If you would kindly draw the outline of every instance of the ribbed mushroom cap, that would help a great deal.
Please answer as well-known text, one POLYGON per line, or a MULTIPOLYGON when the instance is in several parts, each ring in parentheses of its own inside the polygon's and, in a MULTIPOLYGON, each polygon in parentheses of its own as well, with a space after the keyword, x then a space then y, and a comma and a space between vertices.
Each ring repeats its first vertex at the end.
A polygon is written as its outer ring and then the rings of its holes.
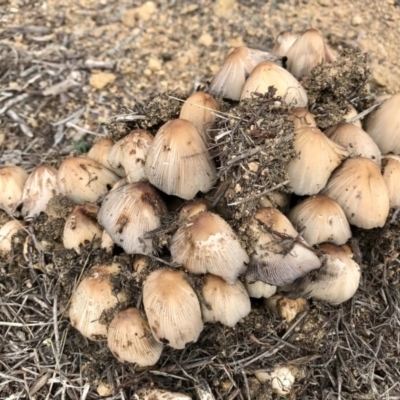
MULTIPOLYGON (((358 115, 358 111, 350 104, 348 106, 348 111, 343 117, 346 123, 354 117, 358 115)), ((356 121, 350 122, 350 123, 360 128, 362 128, 361 120, 359 119, 354 120, 356 121)))
POLYGON ((238 238, 228 223, 216 214, 209 212, 201 212, 182 224, 172 238, 170 249, 173 261, 184 266, 190 272, 196 274, 210 273, 221 277, 230 284, 235 283, 237 277, 245 271, 249 258, 246 252, 242 247, 238 238))
POLYGON ((381 153, 378 147, 371 137, 364 131, 360 128, 352 124, 346 123, 340 123, 329 128, 324 132, 326 136, 343 147, 345 147, 348 152, 350 157, 364 157, 369 158, 375 162, 380 166, 381 164, 381 153))
POLYGON ((111 237, 107 232, 108 231, 104 230, 103 229, 101 239, 101 243, 100 247, 103 249, 105 249, 107 253, 112 253, 114 246, 114 242, 111 237))
POLYGON ((292 121, 294 125, 294 130, 296 130, 302 128, 313 127, 317 127, 315 119, 314 120, 314 115, 309 112, 306 107, 295 107, 291 112, 289 116, 292 121))
POLYGON ((313 298, 317 300, 325 301, 331 304, 339 304, 348 300, 353 297, 359 286, 361 275, 361 270, 358 264, 348 256, 346 250, 331 244, 323 244, 318 248, 325 256, 322 267, 317 271, 313 271, 307 276, 298 280, 292 286, 282 289, 294 294, 313 298))
POLYGON ((108 161, 109 155, 110 152, 115 143, 111 138, 101 138, 95 142, 87 154, 87 156, 112 171, 116 174, 121 177, 125 177, 126 174, 124 169, 122 167, 118 167, 114 168, 108 161))
POLYGON ((252 72, 244 85, 240 100, 251 98, 251 94, 256 92, 259 93, 264 94, 268 92, 270 86, 274 86, 276 89, 276 96, 280 96, 287 105, 301 107, 306 107, 308 101, 306 92, 299 82, 287 71, 273 62, 266 61, 259 64, 252 72))
POLYGON ((333 62, 334 60, 332 52, 328 49, 323 37, 317 29, 307 29, 303 34, 299 36, 286 53, 287 59, 287 69, 292 75, 299 79, 310 74, 312 69, 314 69, 317 65, 329 62, 333 62))
POLYGON ((400 154, 400 93, 394 95, 383 102, 383 104, 370 114, 365 124, 365 130, 372 138, 378 146, 383 154, 391 153, 400 154))
POLYGON ((148 389, 142 389, 137 392, 133 395, 133 400, 193 400, 190 396, 180 393, 176 392, 171 392, 159 389, 150 388, 148 389))
POLYGON ((197 297, 182 271, 177 271, 167 268, 163 268, 155 271, 150 274, 145 281, 143 287, 143 303, 152 333, 159 340, 166 340, 171 347, 178 349, 183 349, 185 345, 191 342, 196 342, 203 328, 203 324, 200 305, 197 297))
POLYGON ((148 322, 142 316, 139 310, 135 308, 129 308, 118 313, 111 322, 108 329, 107 340, 108 347, 116 358, 121 362, 135 363, 140 367, 150 366, 156 364, 160 357, 163 349, 163 345, 153 337, 148 322))
POLYGON ((146 174, 150 182, 159 189, 168 194, 177 196, 187 200, 193 199, 199 191, 206 193, 210 190, 216 178, 216 171, 214 162, 209 154, 205 143, 197 130, 191 122, 183 119, 176 119, 168 122, 160 128, 149 151, 145 167, 146 174))
POLYGON ((140 182, 127 184, 117 189, 110 191, 103 201, 98 214, 98 220, 101 225, 107 232, 115 243, 121 247, 129 254, 151 254, 153 250, 152 238, 145 238, 145 234, 157 228, 161 225, 160 217, 167 212, 166 207, 161 198, 153 187, 147 183, 140 182))
POLYGON ((233 100, 239 100, 240 98, 243 86, 247 78, 256 66, 263 61, 277 61, 280 59, 270 53, 245 47, 237 47, 229 54, 220 70, 219 70, 210 83, 209 90, 212 95, 217 98, 223 97, 233 100))
POLYGON ((282 286, 293 282, 300 277, 304 276, 312 270, 320 267, 321 262, 304 239, 298 237, 298 233, 287 218, 277 210, 273 208, 265 208, 259 210, 255 215, 252 222, 251 228, 258 239, 255 246, 255 252, 251 257, 249 267, 246 273, 246 280, 249 282, 262 281, 271 285, 282 286))
POLYGON ((328 138, 317 128, 302 128, 295 131, 295 138, 293 142, 294 148, 298 152, 298 156, 290 161, 287 168, 293 192, 298 195, 310 195, 318 193, 325 187, 332 172, 348 154, 345 148, 334 142, 328 138))
POLYGON ((114 144, 109 154, 108 161, 114 168, 119 168, 122 166, 126 174, 127 181, 131 183, 138 182, 146 178, 145 167, 146 158, 154 139, 153 135, 149 132, 145 130, 134 130, 114 144))
POLYGON ((314 195, 304 200, 295 206, 289 213, 288 218, 298 230, 302 232, 304 239, 312 246, 319 243, 328 242, 338 245, 344 244, 351 236, 351 230, 345 214, 339 204, 327 196, 319 195, 314 195))
POLYGON ((272 52, 275 56, 280 57, 284 57, 287 53, 290 47, 291 47, 298 37, 299 36, 294 34, 289 31, 284 31, 279 33, 276 39, 272 52))
POLYGON ((57 176, 59 192, 78 204, 82 204, 86 202, 96 202, 100 200, 120 178, 110 170, 86 156, 66 158, 61 164, 57 176))
POLYGON ((255 298, 268 298, 272 296, 276 293, 277 287, 260 281, 257 281, 252 283, 248 282, 244 282, 247 290, 250 297, 255 298))
POLYGON ((27 172, 23 168, 15 166, 8 166, 0 168, 0 209, 2 209, 10 215, 12 215, 22 196, 23 188, 28 177, 27 172))
POLYGON ((51 166, 45 165, 41 165, 33 170, 29 176, 24 186, 21 200, 22 206, 22 214, 26 220, 30 220, 38 216, 42 212, 44 212, 50 199, 58 194, 57 177, 57 170, 51 166))
POLYGON ((6 255, 10 253, 12 249, 12 238, 17 232, 23 228, 23 224, 19 221, 15 220, 11 220, 4 224, 0 229, 0 255, 6 255))
POLYGON ((204 199, 195 199, 183 205, 179 213, 179 219, 181 220, 185 220, 194 216, 200 213, 207 211, 210 207, 210 203, 208 200, 204 199))
POLYGON ((71 297, 71 302, 69 312, 69 316, 72 326, 79 330, 82 335, 92 340, 102 340, 106 338, 107 334, 107 326, 101 323, 99 320, 103 312, 115 307, 120 303, 126 301, 126 294, 122 291, 116 294, 114 286, 111 281, 111 276, 119 273, 121 267, 117 264, 113 264, 109 266, 99 265, 91 268, 88 275, 79 284, 71 297))
POLYGON ((385 224, 389 211, 389 195, 388 190, 379 168, 376 163, 367 158, 359 157, 347 159, 342 165, 334 171, 326 187, 321 193, 335 200, 341 206, 345 213, 350 224, 366 229, 381 227, 385 224))
POLYGON ((388 189, 389 195, 389 202, 391 208, 396 208, 400 207, 400 157, 393 155, 388 155, 383 157, 382 161, 383 177, 388 189))
POLYGON ((207 143, 212 139, 209 134, 208 130, 212 125, 216 118, 215 112, 220 110, 219 104, 211 95, 201 91, 198 91, 190 96, 184 103, 181 109, 179 118, 188 120, 193 123, 193 124, 201 135, 204 141, 207 143))
POLYGON ((81 252, 80 246, 93 242, 96 239, 101 239, 103 231, 97 222, 97 213, 99 208, 96 204, 88 203, 81 206, 76 206, 72 212, 68 217, 65 224, 63 232, 63 244, 66 249, 74 249, 79 255, 81 252))
POLYGON ((214 275, 209 274, 205 276, 204 284, 202 290, 202 295, 207 305, 201 304, 204 323, 205 322, 219 322, 227 326, 232 327, 236 325, 236 323, 249 314, 251 310, 251 305, 249 296, 243 284, 238 279, 234 285, 228 285, 224 279, 214 275))

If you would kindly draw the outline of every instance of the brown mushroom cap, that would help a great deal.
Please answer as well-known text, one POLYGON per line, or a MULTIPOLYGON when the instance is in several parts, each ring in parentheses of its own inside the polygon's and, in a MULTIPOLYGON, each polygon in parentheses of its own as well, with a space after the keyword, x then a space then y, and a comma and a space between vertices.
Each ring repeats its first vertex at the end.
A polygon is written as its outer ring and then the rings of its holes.
POLYGON ((287 218, 277 210, 273 208, 265 208, 258 211, 254 216, 251 227, 256 238, 255 252, 251 257, 249 267, 246 273, 246 280, 249 282, 261 281, 276 286, 282 286, 293 282, 300 277, 305 275, 314 269, 319 268, 321 264, 317 256, 304 239, 298 237, 298 233, 287 218))
POLYGON ((159 340, 166 340, 171 347, 178 349, 183 349, 185 345, 191 342, 196 342, 203 328, 203 323, 199 301, 194 291, 188 282, 183 272, 173 270, 169 268, 161 268, 151 273, 144 282, 143 289, 143 303, 152 333, 159 340))
POLYGON ((148 322, 142 316, 139 310, 135 308, 129 308, 118 313, 111 322, 108 329, 107 340, 108 347, 117 359, 122 362, 136 363, 140 367, 150 366, 156 364, 161 355, 163 347, 162 343, 158 342, 152 335, 148 322))
POLYGON ((202 212, 183 222, 172 238, 170 249, 172 258, 175 262, 184 266, 190 272, 196 274, 210 273, 221 277, 230 284, 234 283, 239 275, 245 271, 249 258, 246 252, 242 247, 238 238, 228 223, 216 214, 209 212, 202 212))
POLYGON ((256 66, 244 85, 240 99, 241 101, 248 98, 255 92, 263 94, 268 92, 270 86, 274 86, 276 89, 276 96, 280 96, 285 103, 292 106, 302 107, 306 107, 308 101, 306 92, 299 82, 288 71, 274 63, 273 62, 265 61, 256 66))
POLYGON ((346 243, 351 236, 351 230, 345 214, 339 204, 327 196, 319 195, 314 195, 304 200, 295 206, 289 213, 288 218, 302 234, 306 241, 311 245, 313 245, 325 242, 330 242, 339 245, 346 243))
POLYGON ((214 275, 209 274, 205 276, 204 284, 202 290, 202 295, 208 306, 202 303, 202 312, 204 322, 219 322, 227 326, 232 327, 236 325, 238 321, 247 316, 251 310, 251 305, 249 296, 243 284, 238 280, 232 285, 228 285, 224 279, 214 275))
POLYGON ((389 195, 388 190, 379 168, 376 163, 367 158, 360 157, 356 157, 345 160, 333 173, 326 187, 321 193, 335 200, 343 209, 350 223, 361 228, 368 229, 383 226, 389 213, 389 195))
POLYGON ((98 221, 107 232, 115 243, 120 246, 129 254, 151 254, 153 250, 152 238, 145 238, 145 234, 159 227, 161 223, 160 217, 167 212, 166 207, 158 193, 150 184, 140 182, 127 184, 109 192, 102 203, 98 215, 98 221))
POLYGON ((71 324, 86 337, 92 340, 102 340, 106 338, 107 332, 107 326, 99 321, 103 312, 115 307, 120 303, 126 301, 126 294, 123 292, 115 293, 110 277, 116 274, 120 271, 120 267, 117 263, 110 266, 99 265, 91 268, 88 275, 81 281, 72 295, 69 313, 71 324))
POLYGON ((221 97, 233 100, 239 100, 241 95, 244 83, 246 79, 256 66, 263 61, 275 61, 279 59, 268 52, 266 52, 245 47, 237 47, 229 54, 220 70, 219 70, 210 83, 209 89, 211 94, 217 98, 221 97))
POLYGON ((149 151, 145 166, 146 174, 150 182, 165 193, 177 196, 187 200, 193 199, 199 191, 205 193, 210 190, 216 178, 216 171, 214 162, 209 154, 204 141, 197 130, 191 122, 183 119, 176 119, 168 122, 161 127, 157 134, 149 151))

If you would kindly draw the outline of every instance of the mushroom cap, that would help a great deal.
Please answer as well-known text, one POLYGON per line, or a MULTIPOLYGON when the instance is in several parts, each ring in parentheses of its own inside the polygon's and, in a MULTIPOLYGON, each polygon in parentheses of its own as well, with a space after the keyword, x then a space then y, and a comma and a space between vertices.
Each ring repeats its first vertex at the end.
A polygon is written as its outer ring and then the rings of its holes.
POLYGON ((148 322, 142 316, 139 310, 135 308, 129 308, 118 313, 111 322, 108 329, 107 340, 108 347, 116 358, 121 362, 135 363, 140 367, 150 366, 156 364, 160 357, 164 346, 154 338, 151 332, 148 322))
POLYGON ((396 208, 400 207, 400 157, 393 155, 383 156, 382 162, 383 176, 385 182, 387 186, 389 194, 389 202, 391 208, 396 208))
POLYGON ((243 318, 247 316, 251 310, 251 305, 249 296, 243 284, 238 280, 232 285, 228 285, 225 280, 215 275, 207 274, 205 277, 204 284, 202 290, 202 295, 209 308, 203 303, 201 305, 204 322, 219 322, 226 326, 233 327, 243 318))
POLYGON ((197 130, 191 122, 183 119, 176 119, 168 122, 161 127, 158 132, 149 151, 145 166, 146 175, 151 183, 164 192, 168 194, 177 196, 187 200, 193 199, 199 191, 206 193, 211 189, 216 178, 216 171, 214 162, 209 154, 205 143, 197 130))
POLYGON ((68 217, 65 224, 63 232, 63 244, 66 249, 74 249, 79 255, 81 252, 80 247, 85 244, 93 242, 93 240, 101 238, 103 233, 101 228, 97 222, 97 213, 99 208, 96 204, 90 203, 86 203, 88 204, 76 206, 72 212, 68 217))
MULTIPOLYGON (((346 123, 349 123, 348 121, 352 119, 354 117, 358 115, 358 111, 350 104, 348 104, 348 110, 346 114, 343 117, 346 123)), ((354 120, 356 121, 350 122, 350 123, 356 126, 360 128, 362 128, 361 120, 359 119, 354 120)))
POLYGON ((389 213, 389 193, 379 167, 371 159, 360 157, 356 157, 345 160, 333 173, 327 185, 321 193, 335 200, 343 209, 350 223, 360 228, 369 229, 383 226, 389 213))
POLYGON ((180 210, 179 215, 179 219, 181 220, 185 220, 191 218, 196 215, 203 212, 207 211, 210 207, 211 203, 208 200, 204 199, 197 199, 190 201, 183 205, 180 210))
POLYGON ((88 275, 81 281, 72 295, 69 313, 72 326, 79 330, 82 335, 92 340, 102 340, 106 338, 107 334, 107 326, 99 321, 103 312, 115 307, 120 303, 126 301, 126 295, 123 291, 115 295, 114 286, 111 281, 111 275, 119 274, 120 266, 115 263, 109 266, 99 265, 91 268, 88 275))
POLYGON ((230 284, 234 283, 239 275, 245 271, 249 258, 246 252, 242 247, 238 238, 228 223, 216 214, 209 212, 203 212, 195 215, 187 221, 184 221, 172 238, 170 249, 173 261, 184 266, 190 272, 196 274, 210 273, 221 277, 230 284))
POLYGON ((343 147, 345 147, 348 152, 350 157, 364 157, 369 158, 375 162, 380 166, 381 164, 381 153, 377 145, 369 135, 359 127, 353 124, 345 123, 340 123, 329 128, 324 132, 326 136, 343 147))
POLYGON ((308 29, 301 35, 300 35, 288 50, 286 55, 287 57, 287 61, 286 65, 289 72, 298 79, 310 75, 311 71, 318 65, 326 62, 330 62, 334 61, 332 53, 328 48, 323 37, 319 31, 315 29, 308 29))
POLYGON ((372 138, 378 146, 383 154, 391 153, 400 154, 400 115, 399 111, 400 107, 400 93, 398 93, 386 100, 374 111, 369 116, 365 124, 365 130, 372 138))
POLYGON ((108 161, 113 168, 118 168, 122 167, 125 172, 126 176, 128 182, 133 183, 138 182, 146 178, 145 168, 145 164, 148 153, 154 139, 153 135, 149 131, 137 129, 131 132, 115 143, 109 153, 108 161))
POLYGON ((298 35, 291 33, 293 32, 288 31, 284 31, 279 33, 276 39, 272 52, 275 56, 280 57, 284 57, 287 53, 290 47, 291 47, 298 37, 298 35))
POLYGON ((290 161, 287 168, 293 192, 298 195, 312 195, 318 193, 325 187, 332 172, 342 161, 348 154, 346 149, 328 138, 317 128, 303 128, 296 130, 293 144, 295 149, 298 153, 298 156, 290 161))
POLYGON ((306 299, 300 297, 293 299, 286 297, 280 293, 278 293, 269 298, 264 301, 265 306, 272 312, 277 314, 284 319, 289 323, 294 320, 297 316, 299 314, 308 308, 308 303, 306 299))
POLYGON ((294 130, 296 130, 302 128, 313 127, 317 127, 315 119, 313 114, 312 114, 304 107, 297 107, 290 111, 291 112, 289 116, 292 121, 294 125, 294 130))
POLYGON ((0 255, 6 255, 10 253, 12 249, 12 239, 13 235, 23 228, 23 225, 20 221, 16 220, 11 220, 7 222, 0 228, 0 255))
POLYGON ((26 220, 30 220, 38 216, 42 212, 44 212, 50 199, 58 194, 57 177, 57 170, 50 166, 46 165, 42 165, 35 168, 31 173, 26 181, 23 189, 21 201, 22 205, 22 214, 26 220))
POLYGON ((109 192, 102 202, 98 215, 98 220, 101 225, 107 232, 115 243, 123 248, 129 254, 151 254, 153 250, 152 238, 145 238, 145 234, 157 228, 161 225, 160 217, 167 212, 165 204, 154 188, 148 183, 139 182, 127 184, 109 192))
POLYGON ((86 156, 79 156, 77 157, 67 157, 61 164, 57 175, 58 186, 60 194, 65 195, 77 204, 82 204, 86 202, 98 202, 111 188, 119 179, 117 175, 102 165, 86 156))
POLYGON ((0 208, 10 215, 14 213, 15 209, 20 201, 23 192, 23 188, 28 177, 27 172, 23 168, 16 166, 8 166, 0 168, 0 208))
POLYGON ((144 282, 143 289, 143 303, 152 333, 159 340, 166 340, 171 347, 178 349, 183 349, 185 345, 191 342, 196 342, 203 328, 200 304, 195 292, 186 279, 185 274, 181 271, 176 271, 169 268, 161 268, 151 273, 144 282))
POLYGON ((95 142, 87 154, 87 156, 112 171, 116 174, 121 177, 125 177, 125 171, 123 168, 119 167, 114 168, 109 162, 108 160, 110 152, 115 143, 113 139, 109 138, 101 138, 95 142))
POLYGON ((202 91, 198 91, 191 95, 184 103, 180 112, 179 118, 188 120, 188 121, 192 122, 206 143, 210 142, 211 137, 209 135, 208 130, 212 125, 216 118, 215 111, 219 111, 220 109, 218 102, 209 94, 202 91))
POLYGON ((252 49, 245 47, 237 47, 229 54, 221 68, 213 78, 210 83, 209 88, 210 93, 217 98, 223 97, 233 100, 239 100, 242 92, 243 86, 247 78, 258 64, 264 61, 278 61, 278 58, 268 52, 252 49))
POLYGON ((251 283, 246 281, 245 284, 247 290, 250 297, 255 298, 268 298, 272 296, 276 293, 277 287, 260 281, 258 281, 251 283))
POLYGON ((241 95, 240 100, 251 98, 251 94, 256 92, 263 94, 268 92, 270 86, 274 86, 276 90, 275 96, 280 96, 286 104, 296 107, 306 107, 308 101, 306 92, 299 82, 288 71, 274 63, 273 62, 265 61, 256 66, 245 83, 241 95))
POLYGON ((318 248, 325 256, 322 266, 318 271, 313 271, 307 276, 298 280, 292 286, 282 289, 294 294, 313 298, 317 300, 325 301, 331 304, 339 304, 348 300, 353 297, 359 286, 361 275, 361 270, 359 265, 353 260, 349 256, 346 250, 331 244, 323 244, 318 248))
POLYGON ((255 233, 257 239, 254 253, 251 257, 249 267, 246 273, 246 280, 249 282, 261 281, 276 286, 282 286, 293 282, 300 277, 305 275, 314 269, 319 268, 321 264, 317 256, 303 238, 298 238, 298 233, 287 218, 277 210, 273 208, 265 208, 259 210, 253 219, 251 228, 255 233))
POLYGON ((301 233, 305 239, 311 246, 325 242, 330 242, 339 245, 346 243, 351 236, 351 230, 345 214, 341 207, 337 202, 326 196, 320 195, 314 195, 304 200, 295 206, 289 213, 288 218, 301 233))

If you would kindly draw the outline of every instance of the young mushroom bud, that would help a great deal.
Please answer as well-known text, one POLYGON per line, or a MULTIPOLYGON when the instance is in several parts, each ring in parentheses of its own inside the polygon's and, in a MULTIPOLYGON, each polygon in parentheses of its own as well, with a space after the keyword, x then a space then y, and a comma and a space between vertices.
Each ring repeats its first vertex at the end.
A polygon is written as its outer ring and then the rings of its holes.
POLYGON ((22 214, 26 220, 30 220, 38 216, 40 213, 45 211, 49 200, 58 194, 57 177, 57 170, 51 166, 45 165, 41 165, 33 170, 29 176, 24 186, 21 200, 22 206, 22 214))
POLYGON ((84 336, 92 340, 102 340, 106 338, 107 334, 107 326, 99 320, 103 313, 116 307, 117 305, 126 301, 126 294, 122 291, 115 293, 115 289, 111 280, 111 276, 119 274, 120 267, 117 263, 109 266, 99 265, 91 268, 88 275, 81 281, 72 295, 69 312, 69 316, 72 326, 78 330, 84 336))
POLYGON ((188 396, 188 395, 176 392, 171 392, 164 390, 152 388, 146 388, 138 391, 133 395, 132 400, 192 400, 192 397, 188 396))
POLYGON ((378 146, 383 154, 392 153, 400 155, 400 93, 398 93, 383 102, 381 106, 379 107, 369 115, 365 124, 365 130, 372 138, 378 146))
POLYGON ((311 72, 317 65, 333 62, 335 59, 332 52, 325 43, 324 39, 318 30, 314 29, 308 29, 301 35, 300 35, 287 52, 287 68, 290 73, 298 79, 300 79, 305 76, 309 76, 311 72))
POLYGON ((203 328, 203 324, 200 305, 199 301, 193 289, 187 280, 185 274, 181 271, 176 271, 169 268, 161 268, 151 273, 144 282, 143 289, 143 303, 152 333, 159 341, 164 340, 172 347, 178 349, 183 349, 185 345, 191 342, 196 342, 203 328))
POLYGON ((249 282, 261 281, 276 286, 282 286, 291 283, 315 269, 319 268, 321 264, 319 259, 312 249, 303 238, 301 238, 290 222, 284 215, 274 208, 265 208, 258 211, 252 220, 249 227, 253 234, 255 242, 255 250, 251 257, 249 267, 246 273, 246 281, 249 282))
POLYGON ((145 130, 135 130, 130 133, 118 141, 112 148, 109 155, 108 162, 115 168, 119 168, 122 166, 126 174, 127 181, 130 183, 138 182, 146 178, 145 167, 146 158, 150 148, 154 139, 153 135, 149 132, 145 130))
POLYGON ((81 252, 81 247, 86 244, 91 243, 95 240, 102 238, 102 230, 97 221, 97 213, 99 208, 96 204, 88 203, 81 206, 76 206, 72 212, 68 217, 65 224, 63 234, 63 244, 66 249, 74 249, 79 255, 81 252))
POLYGON ((294 320, 297 316, 299 314, 306 310, 308 306, 307 300, 303 298, 299 297, 297 299, 293 299, 286 297, 279 293, 265 300, 264 303, 267 309, 268 309, 273 313, 277 314, 284 319, 289 323, 294 320))
POLYGON ((272 52, 275 56, 280 57, 284 57, 287 53, 290 48, 299 36, 294 34, 289 31, 282 31, 284 32, 280 32, 276 39, 272 52))
POLYGON ((188 121, 192 122, 206 143, 210 143, 211 139, 208 130, 212 125, 216 118, 215 111, 219 111, 220 109, 218 102, 209 94, 202 91, 198 91, 189 97, 182 106, 179 118, 188 120, 188 121))
POLYGON ((108 347, 116 358, 121 362, 135 363, 140 367, 152 366, 157 363, 161 355, 164 346, 154 338, 151 332, 148 322, 142 316, 139 310, 135 308, 129 308, 118 313, 111 322, 108 329, 107 340, 108 347))
POLYGON ((400 208, 400 157, 393 155, 388 155, 383 157, 382 163, 383 173, 383 177, 388 189, 390 206, 392 208, 400 208))
POLYGON ((288 216, 289 219, 299 231, 301 231, 304 238, 311 246, 325 242, 330 242, 339 245, 346 243, 351 236, 351 230, 345 214, 339 204, 327 196, 319 195, 314 195, 304 200, 295 206, 290 212, 288 216))
POLYGON ((127 254, 151 254, 153 250, 152 237, 146 237, 147 233, 157 228, 161 225, 160 217, 167 212, 165 204, 154 188, 150 184, 141 182, 127 184, 109 192, 102 203, 98 215, 98 220, 101 225, 107 232, 115 243, 124 249, 127 254))
POLYGON ((231 327, 234 327, 237 323, 239 321, 250 313, 251 309, 251 305, 249 296, 243 284, 238 279, 234 285, 228 285, 225 280, 215 275, 207 274, 204 279, 204 284, 202 290, 202 295, 206 304, 202 304, 202 312, 204 322, 219 322, 224 325, 231 327))
POLYGON ((111 188, 119 179, 117 175, 102 165, 86 156, 66 158, 61 164, 59 169, 57 178, 60 194, 66 196, 76 203, 81 204, 88 202, 98 202, 111 188))
POLYGON ((361 270, 359 266, 348 254, 346 250, 331 244, 323 244, 318 249, 325 255, 322 267, 317 271, 313 271, 308 275, 295 282, 290 286, 282 288, 283 291, 288 292, 292 295, 311 297, 317 300, 325 301, 334 305, 342 303, 353 297, 358 288, 361 276, 361 270))
POLYGON ((290 368, 282 366, 274 368, 270 373, 263 371, 259 371, 255 373, 256 378, 261 382, 264 383, 268 382, 271 385, 272 391, 281 397, 289 398, 292 396, 289 396, 293 385, 295 381, 295 376, 293 373, 293 369, 291 366, 290 368))
POLYGON ((12 250, 12 246, 13 236, 17 233, 23 228, 23 224, 19 221, 15 220, 11 220, 4 224, 0 229, 0 256, 7 256, 12 250))
POLYGON ((293 192, 298 195, 310 195, 318 193, 325 187, 332 172, 348 154, 345 148, 334 142, 328 138, 317 128, 303 128, 296 130, 293 144, 295 149, 298 153, 297 157, 290 161, 287 168, 293 192))
POLYGON ((364 131, 360 128, 352 124, 344 123, 340 123, 329 128, 324 132, 327 137, 345 148, 348 152, 350 157, 364 157, 369 158, 380 166, 381 164, 381 153, 378 147, 371 137, 364 131))
POLYGON ((258 64, 264 61, 276 62, 280 58, 266 52, 245 47, 237 47, 229 54, 220 70, 219 70, 210 83, 209 90, 212 95, 217 98, 226 98, 232 100, 239 100, 242 92, 243 86, 247 78, 258 64))
POLYGON ((15 209, 20 201, 23 192, 23 188, 28 177, 28 175, 24 169, 20 167, 16 166, 8 166, 0 168, 0 209, 2 209, 10 215, 14 213, 15 209))
POLYGON ((210 212, 201 212, 184 221, 172 238, 170 249, 173 261, 184 266, 190 272, 194 274, 199 274, 210 273, 221 277, 229 284, 235 283, 238 276, 246 270, 246 264, 250 261, 246 252, 242 247, 238 238, 227 222, 218 215, 210 212))
POLYGON ((389 195, 388 190, 379 168, 376 163, 367 158, 359 157, 355 157, 346 160, 334 171, 326 187, 321 193, 335 200, 341 206, 345 213, 349 222, 358 227, 365 229, 371 229, 377 227, 383 227, 389 212, 389 195))
POLYGON ((110 151, 114 145, 114 141, 110 138, 101 138, 95 142, 87 154, 87 158, 88 157, 95 161, 114 172, 116 174, 121 177, 125 177, 125 170, 121 167, 114 168, 108 161, 110 151))
POLYGON ((187 200, 193 199, 199 191, 206 193, 211 189, 216 178, 216 171, 214 162, 209 154, 205 143, 197 130, 191 122, 183 119, 176 119, 168 122, 160 128, 149 151, 145 167, 146 174, 150 182, 155 186, 167 194, 174 195, 187 200))
POLYGON ((251 98, 252 93, 256 93, 264 94, 268 92, 270 87, 273 86, 276 90, 275 96, 279 96, 287 104, 294 107, 306 107, 308 101, 306 92, 299 82, 288 71, 274 63, 266 61, 259 64, 252 72, 244 85, 240 100, 251 98))

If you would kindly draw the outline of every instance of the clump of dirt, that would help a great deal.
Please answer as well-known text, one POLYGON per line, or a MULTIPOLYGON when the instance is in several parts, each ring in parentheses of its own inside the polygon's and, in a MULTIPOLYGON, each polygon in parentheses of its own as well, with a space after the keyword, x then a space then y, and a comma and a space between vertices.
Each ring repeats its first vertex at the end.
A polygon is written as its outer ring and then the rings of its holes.
POLYGON ((361 110, 366 109, 368 104, 368 95, 366 92, 366 85, 370 75, 370 71, 367 62, 367 55, 356 49, 345 49, 340 54, 335 62, 331 64, 322 64, 313 69, 310 76, 303 78, 301 82, 307 92, 309 105, 309 110, 314 114, 318 127, 324 129, 343 121, 343 117, 349 110, 349 104, 361 110))
POLYGON ((260 197, 275 189, 288 192, 290 183, 286 167, 289 161, 297 156, 293 146, 294 127, 289 117, 290 110, 279 96, 275 96, 276 90, 272 86, 266 94, 254 94, 252 98, 243 101, 229 110, 228 119, 220 119, 217 126, 219 131, 215 138, 215 148, 219 171, 218 176, 224 199, 234 220, 239 223, 253 214, 257 210, 260 197))

